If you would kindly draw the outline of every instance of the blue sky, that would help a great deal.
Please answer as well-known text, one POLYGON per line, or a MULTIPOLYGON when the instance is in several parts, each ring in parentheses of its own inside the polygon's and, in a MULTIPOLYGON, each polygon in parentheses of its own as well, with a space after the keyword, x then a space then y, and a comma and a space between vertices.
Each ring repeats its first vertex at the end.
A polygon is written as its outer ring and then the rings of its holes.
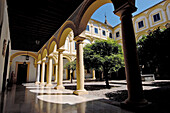
MULTIPOLYGON (((105 14, 106 14, 108 22, 113 26, 114 26, 120 23, 120 20, 118 16, 117 16, 113 13, 114 9, 113 4, 109 3, 107 4, 106 4, 102 6, 98 9, 96 11, 92 16, 91 18, 97 20, 101 22, 104 22, 105 18, 105 14)), ((136 7, 138 8, 136 12, 133 13, 133 15, 135 15, 154 5, 164 0, 136 0, 136 7)))

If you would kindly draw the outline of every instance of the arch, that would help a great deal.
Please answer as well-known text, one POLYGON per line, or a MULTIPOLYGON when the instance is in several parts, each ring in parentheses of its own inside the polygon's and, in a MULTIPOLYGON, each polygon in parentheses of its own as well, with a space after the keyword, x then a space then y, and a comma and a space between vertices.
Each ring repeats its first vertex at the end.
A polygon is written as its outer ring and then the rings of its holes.
POLYGON ((42 60, 46 60, 46 57, 48 53, 47 54, 47 50, 48 49, 44 48, 41 55, 43 56, 41 56, 42 60))
POLYGON ((63 55, 63 58, 66 58, 70 63, 72 61, 70 57, 65 55, 63 55))
POLYGON ((87 24, 89 20, 92 15, 98 8, 107 3, 112 3, 111 0, 98 0, 94 1, 90 0, 86 0, 88 1, 82 6, 83 7, 81 8, 85 10, 82 10, 79 12, 80 17, 80 21, 78 29, 78 34, 82 33, 86 28, 87 24), (90 5, 89 6, 89 7, 86 6, 90 5))
POLYGON ((41 54, 38 54, 37 61, 37 63, 40 63, 41 61, 41 54))
POLYGON ((15 57, 23 55, 27 55, 32 57, 36 60, 34 61, 37 61, 37 55, 35 53, 26 51, 20 51, 18 52, 17 52, 11 55, 10 58, 10 62, 12 62, 12 61, 15 57))
POLYGON ((76 34, 76 28, 75 24, 71 21, 67 20, 61 27, 59 30, 57 37, 57 43, 58 47, 56 48, 58 48, 62 47, 65 43, 66 38, 71 31, 73 31, 73 34, 76 34))
POLYGON ((54 61, 56 65, 58 62, 56 57, 52 57, 52 58, 54 61))
POLYGON ((136 41, 138 41, 141 37, 142 36, 147 35, 147 33, 146 32, 143 32, 139 33, 136 37, 136 41))
MULTIPOLYGON (((52 36, 49 41, 47 47, 48 52, 49 50, 49 54, 53 52, 55 45, 57 47, 57 41, 55 36, 52 36)), ((58 48, 56 48, 56 49, 57 49, 58 48)))
POLYGON ((53 40, 49 43, 48 47, 49 45, 48 50, 49 54, 53 53, 51 52, 56 52, 57 48, 57 45, 55 39, 53 42, 53 40))

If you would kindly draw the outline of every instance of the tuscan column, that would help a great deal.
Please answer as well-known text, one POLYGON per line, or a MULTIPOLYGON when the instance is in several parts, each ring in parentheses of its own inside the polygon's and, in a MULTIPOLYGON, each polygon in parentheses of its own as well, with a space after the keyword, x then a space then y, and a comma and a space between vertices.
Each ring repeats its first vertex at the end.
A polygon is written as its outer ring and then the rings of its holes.
POLYGON ((117 15, 120 16, 121 24, 122 37, 123 43, 124 59, 125 63, 126 77, 128 92, 128 98, 122 103, 122 107, 131 107, 144 105, 148 104, 147 100, 144 99, 141 78, 139 66, 137 54, 136 43, 133 26, 132 21, 132 14, 135 10, 136 12, 136 7, 128 4, 123 7, 122 7, 115 11, 113 12, 117 15))
POLYGON ((77 41, 76 44, 76 50, 77 48, 76 53, 76 69, 77 83, 77 90, 73 92, 75 93, 73 94, 79 95, 88 94, 88 93, 84 88, 84 66, 83 51, 83 42, 82 42, 85 38, 78 36, 74 39, 77 41))
POLYGON ((41 80, 40 85, 43 86, 45 85, 44 81, 45 69, 45 61, 47 60, 42 60, 41 75, 41 80))
POLYGON ((35 84, 38 85, 40 82, 40 63, 38 63, 37 66, 37 76, 35 84))
POLYGON ((62 84, 63 80, 63 53, 64 49, 58 49, 59 53, 58 51, 58 72, 57 85, 55 88, 56 89, 64 89, 63 82, 62 84))
POLYGON ((74 40, 70 39, 70 52, 72 55, 73 51, 73 41, 74 40))
POLYGON ((58 64, 56 62, 55 67, 55 78, 54 82, 57 82, 58 72, 58 64))
POLYGON ((53 86, 51 82, 52 76, 52 56, 49 56, 48 59, 48 77, 46 86, 49 87, 53 86))
POLYGON ((96 79, 95 74, 95 70, 93 68, 92 72, 93 78, 91 79, 96 79))

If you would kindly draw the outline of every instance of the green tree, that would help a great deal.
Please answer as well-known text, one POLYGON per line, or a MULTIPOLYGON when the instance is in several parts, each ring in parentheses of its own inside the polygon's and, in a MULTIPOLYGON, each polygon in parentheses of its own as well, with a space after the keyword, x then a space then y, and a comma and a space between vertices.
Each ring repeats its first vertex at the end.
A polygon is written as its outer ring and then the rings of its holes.
MULTIPOLYGON (((71 72, 71 84, 73 81, 72 82, 73 78, 73 74, 76 69, 76 60, 74 60, 74 61, 66 63, 64 67, 66 69, 71 70, 69 71, 68 72, 72 71, 71 72)), ((68 74, 69 76, 70 74, 70 73, 68 74)))
POLYGON ((149 35, 145 36, 137 42, 138 49, 139 61, 140 65, 144 65, 145 72, 143 73, 158 73, 157 71, 159 70, 159 74, 160 73, 168 75, 167 73, 170 71, 168 71, 169 63, 168 65, 169 58, 169 54, 168 50, 169 46, 170 28, 164 30, 160 30, 160 28, 157 28, 157 29, 150 33, 149 35))
POLYGON ((104 73, 105 81, 106 79, 106 85, 109 89, 108 74, 110 73, 118 71, 119 69, 120 68, 124 66, 123 54, 122 51, 121 46, 116 43, 113 39, 108 38, 107 40, 96 40, 95 43, 91 44, 87 44, 84 48, 84 60, 85 68, 88 69, 93 69, 101 71, 104 73))

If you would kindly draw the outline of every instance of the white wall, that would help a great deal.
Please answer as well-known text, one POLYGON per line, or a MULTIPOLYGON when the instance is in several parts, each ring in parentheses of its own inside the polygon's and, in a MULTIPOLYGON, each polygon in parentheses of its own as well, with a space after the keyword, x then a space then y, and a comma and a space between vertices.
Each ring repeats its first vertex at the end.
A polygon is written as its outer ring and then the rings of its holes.
MULTIPOLYGON (((17 70, 16 69, 17 65, 16 67, 16 62, 24 62, 25 61, 30 63, 29 68, 29 78, 27 82, 35 82, 36 80, 36 67, 34 66, 34 62, 35 62, 34 58, 30 57, 29 56, 29 61, 28 59, 27 61, 25 56, 18 56, 14 58, 12 62, 12 64, 10 68, 12 68, 10 70, 10 74, 13 70, 15 74, 18 72, 16 72, 17 70)), ((11 53, 12 51, 11 55, 17 52, 18 52, 20 51, 12 50, 11 53)), ((16 76, 18 75, 14 75, 16 76)))

